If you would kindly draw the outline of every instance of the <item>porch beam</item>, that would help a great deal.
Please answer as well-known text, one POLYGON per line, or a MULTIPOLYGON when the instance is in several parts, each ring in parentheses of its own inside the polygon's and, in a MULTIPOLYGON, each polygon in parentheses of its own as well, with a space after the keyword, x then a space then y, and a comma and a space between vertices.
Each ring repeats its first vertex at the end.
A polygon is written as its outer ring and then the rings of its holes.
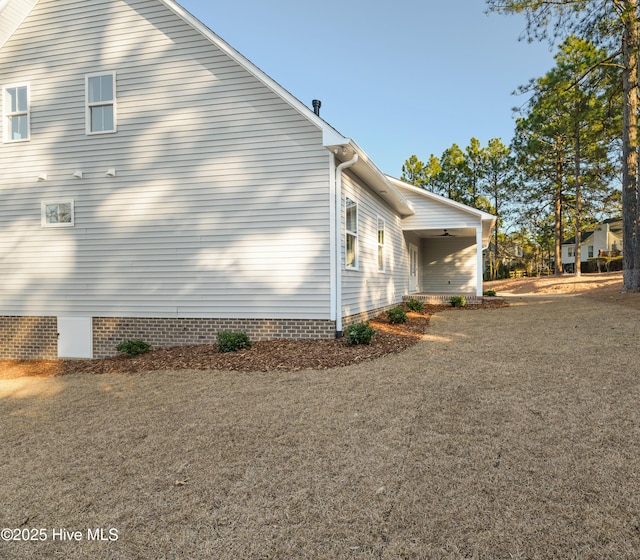
POLYGON ((480 298, 483 294, 483 236, 482 223, 476 229, 476 236, 477 258, 477 286, 476 295, 480 298))

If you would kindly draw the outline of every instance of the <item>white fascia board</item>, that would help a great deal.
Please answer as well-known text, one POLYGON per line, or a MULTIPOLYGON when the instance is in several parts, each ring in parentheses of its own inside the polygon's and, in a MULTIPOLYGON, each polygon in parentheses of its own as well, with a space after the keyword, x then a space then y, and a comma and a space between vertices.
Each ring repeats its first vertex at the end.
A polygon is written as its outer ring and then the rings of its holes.
POLYGON ((359 161, 352 170, 359 175, 368 183, 397 211, 403 216, 412 215, 414 211, 410 204, 402 195, 387 179, 364 152, 353 140, 344 137, 313 111, 255 65, 181 6, 174 0, 159 0, 178 16, 199 32, 233 60, 265 85, 308 120, 319 128, 323 134, 323 145, 328 149, 333 150, 338 147, 348 147, 359 156, 359 161))
POLYGON ((325 145, 326 148, 334 153, 340 161, 346 161, 352 158, 354 154, 358 154, 358 161, 349 169, 354 173, 371 189, 375 192, 393 208, 401 217, 405 217, 415 214, 413 207, 410 202, 402 194, 377 167, 365 152, 351 139, 342 139, 345 141, 338 144, 325 145))
POLYGON ((338 132, 330 126, 327 125, 323 127, 323 146, 332 151, 335 148, 345 146, 349 146, 352 144, 352 140, 344 137, 338 132))
POLYGON ((481 221, 483 232, 483 246, 488 246, 492 233, 497 221, 497 217, 493 215, 483 211, 466 205, 422 188, 417 187, 395 178, 387 176, 387 179, 394 185, 400 188, 400 190, 407 190, 415 193, 439 203, 444 204, 459 210, 478 217, 481 221))
POLYGON ((325 133, 327 128, 338 134, 330 126, 313 111, 245 57, 174 0, 159 0, 183 20, 199 32, 223 52, 271 90, 301 114, 325 133))
POLYGON ((484 220, 496 220, 496 216, 475 208, 466 205, 422 188, 414 186, 397 179, 390 176, 387 176, 390 182, 402 189, 406 189, 425 197, 463 211, 477 216, 484 220))
POLYGON ((14 18, 10 27, 0 34, 0 49, 7 42, 20 25, 27 17, 37 3, 38 0, 0 0, 0 17, 4 18, 8 16, 3 13, 7 7, 11 5, 15 17, 14 18))

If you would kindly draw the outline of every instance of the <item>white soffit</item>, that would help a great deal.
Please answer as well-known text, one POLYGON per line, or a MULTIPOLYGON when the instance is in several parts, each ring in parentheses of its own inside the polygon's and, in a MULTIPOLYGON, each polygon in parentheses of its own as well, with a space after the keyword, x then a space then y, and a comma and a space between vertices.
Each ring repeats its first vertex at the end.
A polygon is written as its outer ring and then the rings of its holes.
POLYGON ((38 0, 0 0, 0 48, 5 44, 29 14, 36 4, 38 0))

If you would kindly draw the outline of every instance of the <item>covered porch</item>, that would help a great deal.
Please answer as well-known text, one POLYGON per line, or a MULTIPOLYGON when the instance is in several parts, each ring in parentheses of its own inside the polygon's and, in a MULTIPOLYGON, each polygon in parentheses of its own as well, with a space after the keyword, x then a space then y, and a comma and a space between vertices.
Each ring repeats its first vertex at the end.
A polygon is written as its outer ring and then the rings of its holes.
POLYGON ((447 300, 453 295, 464 295, 470 303, 483 295, 484 250, 488 247, 496 220, 495 216, 422 189, 394 179, 393 184, 398 187, 416 210, 415 214, 402 220, 402 228, 409 258, 409 276, 407 284, 407 295, 426 301, 440 303, 447 300))
POLYGON ((428 230, 403 229, 409 252, 409 277, 407 294, 431 294, 435 297, 457 295, 482 296, 482 274, 484 266, 482 228, 459 227, 428 230))

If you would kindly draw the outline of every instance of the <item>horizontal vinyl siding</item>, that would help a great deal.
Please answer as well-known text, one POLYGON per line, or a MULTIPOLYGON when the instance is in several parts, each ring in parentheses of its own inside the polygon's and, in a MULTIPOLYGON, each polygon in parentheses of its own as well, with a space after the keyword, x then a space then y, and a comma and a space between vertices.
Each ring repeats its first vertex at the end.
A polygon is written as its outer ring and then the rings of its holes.
POLYGON ((452 237, 444 239, 423 239, 420 247, 421 271, 421 285, 423 291, 434 293, 440 292, 449 293, 476 293, 477 277, 477 261, 476 242, 475 238, 452 237))
POLYGON ((405 243, 401 228, 401 219, 375 194, 351 174, 347 173, 343 177, 342 218, 342 300, 343 316, 350 316, 386 306, 399 302, 408 290, 408 257, 405 243), (357 270, 344 269, 346 236, 344 232, 345 216, 345 197, 358 203, 358 231, 359 265, 357 270), (378 272, 377 249, 377 221, 378 215, 385 220, 385 272, 378 272))
POLYGON ((406 189, 402 189, 402 194, 413 206, 415 210, 415 214, 404 219, 403 222, 403 229, 408 230, 441 229, 471 227, 476 227, 480 225, 480 218, 461 209, 456 208, 444 202, 437 202, 419 194, 406 189))
POLYGON ((322 145, 322 132, 158 1, 147 0, 41 0, 0 53, 0 84, 29 82, 31 89, 31 142, 0 145, 0 193, 3 203, 0 213, 0 265, 3 271, 3 288, 0 294, 0 315, 31 315, 165 317, 292 318, 328 319, 330 311, 329 258, 329 155, 322 145), (116 71, 117 89, 117 134, 85 135, 85 74, 116 71), (75 228, 41 228, 40 201, 75 200, 75 228), (109 168, 116 169, 116 178, 104 176, 109 168), (36 181, 40 172, 48 174, 48 181, 36 181), (76 170, 84 172, 82 180, 71 177, 76 170))

